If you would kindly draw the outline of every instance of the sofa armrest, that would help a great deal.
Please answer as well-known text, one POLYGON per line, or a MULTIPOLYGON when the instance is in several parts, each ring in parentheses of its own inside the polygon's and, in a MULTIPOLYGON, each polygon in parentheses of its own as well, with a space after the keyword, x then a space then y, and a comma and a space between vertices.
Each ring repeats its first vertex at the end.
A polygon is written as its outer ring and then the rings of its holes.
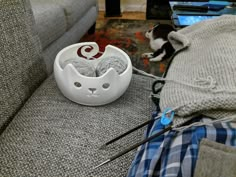
POLYGON ((227 146, 223 144, 218 143, 205 139, 203 139, 200 144, 199 157, 196 164, 195 173, 194 177, 220 177, 224 176, 231 177, 235 177, 236 173, 236 148, 234 147, 227 146))

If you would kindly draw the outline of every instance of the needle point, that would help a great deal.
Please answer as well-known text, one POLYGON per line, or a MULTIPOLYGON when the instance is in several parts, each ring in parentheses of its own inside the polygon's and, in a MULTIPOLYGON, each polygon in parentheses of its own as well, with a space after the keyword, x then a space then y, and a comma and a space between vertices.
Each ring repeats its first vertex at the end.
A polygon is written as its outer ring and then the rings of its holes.
POLYGON ((110 160, 110 159, 107 160, 98 165, 93 168, 93 170, 97 169, 97 168, 106 164, 111 161, 110 160))

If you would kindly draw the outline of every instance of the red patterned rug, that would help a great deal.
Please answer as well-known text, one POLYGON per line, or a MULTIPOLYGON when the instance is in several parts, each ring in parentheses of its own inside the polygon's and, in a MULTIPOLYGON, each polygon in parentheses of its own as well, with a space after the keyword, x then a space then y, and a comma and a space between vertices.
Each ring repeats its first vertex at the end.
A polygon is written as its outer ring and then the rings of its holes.
POLYGON ((96 30, 95 34, 89 35, 85 35, 79 42, 97 42, 100 48, 100 51, 104 51, 105 46, 109 44, 118 47, 126 52, 130 57, 133 65, 137 68, 156 75, 161 76, 165 70, 167 61, 161 62, 151 62, 146 58, 142 58, 142 54, 147 52, 151 52, 149 45, 149 40, 145 36, 145 32, 158 22, 154 20, 136 20, 114 19, 109 20, 105 21, 101 24, 97 24, 96 30))

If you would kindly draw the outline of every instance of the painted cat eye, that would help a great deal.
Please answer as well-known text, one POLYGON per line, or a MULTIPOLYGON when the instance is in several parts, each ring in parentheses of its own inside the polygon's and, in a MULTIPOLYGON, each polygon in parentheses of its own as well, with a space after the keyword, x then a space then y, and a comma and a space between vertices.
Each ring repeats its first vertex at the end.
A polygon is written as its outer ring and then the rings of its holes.
POLYGON ((105 83, 101 86, 105 89, 107 89, 111 86, 110 85, 109 83, 105 83))
POLYGON ((77 82, 76 82, 73 84, 77 87, 81 87, 82 86, 81 83, 77 82))

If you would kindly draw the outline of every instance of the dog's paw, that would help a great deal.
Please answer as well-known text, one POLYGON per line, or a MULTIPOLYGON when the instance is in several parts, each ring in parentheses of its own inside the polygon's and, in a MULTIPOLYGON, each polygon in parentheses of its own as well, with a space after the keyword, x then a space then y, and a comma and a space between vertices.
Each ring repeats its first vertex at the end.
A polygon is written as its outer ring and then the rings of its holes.
POLYGON ((163 58, 160 56, 156 56, 158 57, 150 58, 149 61, 154 62, 161 61, 163 58))
POLYGON ((142 56, 142 58, 152 58, 152 53, 143 53, 142 56))

